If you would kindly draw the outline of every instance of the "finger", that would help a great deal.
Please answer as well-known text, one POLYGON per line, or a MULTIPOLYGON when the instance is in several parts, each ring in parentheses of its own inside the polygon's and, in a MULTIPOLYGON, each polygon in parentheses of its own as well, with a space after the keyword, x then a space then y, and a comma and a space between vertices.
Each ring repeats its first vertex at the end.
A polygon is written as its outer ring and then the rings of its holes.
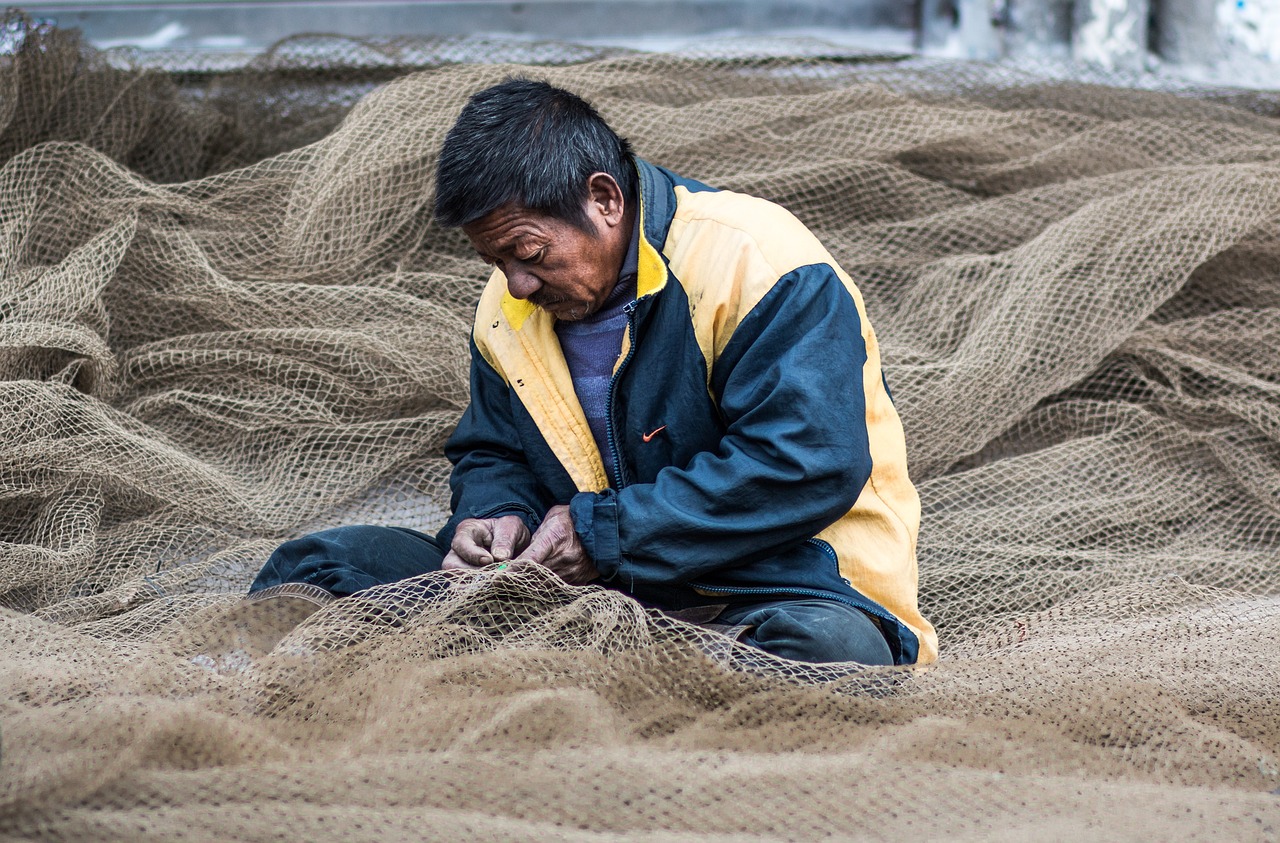
POLYGON ((521 538, 521 533, 527 531, 518 519, 504 519, 498 520, 493 529, 493 540, 490 550, 493 560, 497 562, 508 562, 516 549, 516 544, 521 538))
POLYGON ((513 567, 523 564, 544 564, 554 551, 556 544, 555 537, 542 527, 534 534, 528 546, 512 561, 513 567))
POLYGON ((467 520, 460 524, 451 544, 451 552, 457 555, 462 561, 474 566, 483 566, 491 563, 494 559, 487 548, 493 537, 489 525, 482 521, 467 520))
POLYGON ((441 565, 441 570, 469 571, 476 570, 477 566, 468 563, 461 558, 458 554, 451 550, 443 559, 441 565))

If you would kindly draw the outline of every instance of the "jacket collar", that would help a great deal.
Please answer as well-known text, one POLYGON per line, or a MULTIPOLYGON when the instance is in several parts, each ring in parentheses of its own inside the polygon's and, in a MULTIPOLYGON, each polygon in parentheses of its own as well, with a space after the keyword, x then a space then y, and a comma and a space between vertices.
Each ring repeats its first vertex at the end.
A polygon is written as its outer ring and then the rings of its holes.
POLYGON ((638 257, 637 294, 638 299, 654 294, 666 286, 669 274, 662 252, 676 208, 672 176, 668 171, 638 158, 635 159, 638 175, 642 234, 638 257))

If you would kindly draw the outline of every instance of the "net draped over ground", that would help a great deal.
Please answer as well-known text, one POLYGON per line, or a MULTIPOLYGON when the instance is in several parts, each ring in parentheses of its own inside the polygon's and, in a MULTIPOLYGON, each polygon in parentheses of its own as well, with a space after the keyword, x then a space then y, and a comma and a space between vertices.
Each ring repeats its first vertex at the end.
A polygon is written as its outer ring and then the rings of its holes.
POLYGON ((1280 96, 1124 89, 954 62, 651 55, 476 40, 367 43, 318 37, 288 42, 236 72, 165 74, 94 53, 73 35, 9 19, 25 40, 0 71, 0 835, 52 839, 486 838, 773 840, 905 834, 987 839, 992 833, 1273 840, 1280 830, 1280 379, 1280 96), (318 527, 361 521, 435 530, 448 514, 442 445, 467 402, 468 322, 487 270, 460 235, 431 225, 434 155, 466 96, 513 73, 541 77, 586 95, 645 158, 707 183, 779 201, 812 228, 858 283, 879 336, 925 511, 919 549, 922 610, 940 628, 942 660, 928 671, 837 671, 774 664, 597 588, 571 589, 536 573, 399 584, 329 605, 261 653, 236 602, 275 543, 318 527), (247 658, 212 671, 199 657, 231 642, 247 658))

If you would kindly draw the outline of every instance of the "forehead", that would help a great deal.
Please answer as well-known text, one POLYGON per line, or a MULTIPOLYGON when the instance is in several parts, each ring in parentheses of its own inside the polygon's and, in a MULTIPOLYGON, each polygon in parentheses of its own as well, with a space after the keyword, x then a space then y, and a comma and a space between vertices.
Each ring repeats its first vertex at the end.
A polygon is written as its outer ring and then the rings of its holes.
POLYGON ((523 239, 531 237, 549 239, 560 234, 564 223, 544 213, 532 210, 514 202, 510 202, 494 210, 485 216, 462 227, 464 232, 480 251, 499 251, 513 247, 523 239))

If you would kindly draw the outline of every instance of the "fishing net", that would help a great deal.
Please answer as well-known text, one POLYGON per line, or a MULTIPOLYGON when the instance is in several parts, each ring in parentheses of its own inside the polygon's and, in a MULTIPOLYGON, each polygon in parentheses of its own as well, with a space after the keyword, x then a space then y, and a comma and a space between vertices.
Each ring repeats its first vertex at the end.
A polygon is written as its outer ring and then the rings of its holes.
POLYGON ((96 53, 74 34, 9 17, 0 89, 0 835, 51 840, 293 839, 752 840, 919 836, 952 839, 1276 839, 1280 827, 1280 313, 1280 96, 1263 92, 1141 90, 1046 77, 1007 66, 833 55, 651 54, 476 39, 371 41, 299 37, 239 67, 156 67, 126 53, 96 53), (466 403, 469 316, 487 272, 460 235, 430 222, 434 154, 467 95, 512 73, 533 74, 587 95, 646 158, 694 178, 779 201, 812 227, 859 284, 880 337, 925 512, 919 550, 922 609, 940 630, 942 659, 930 668, 807 667, 775 660, 596 588, 569 588, 543 572, 421 577, 334 602, 304 590, 272 601, 240 602, 255 571, 278 541, 325 526, 372 522, 434 531, 447 516, 442 445, 466 403))

